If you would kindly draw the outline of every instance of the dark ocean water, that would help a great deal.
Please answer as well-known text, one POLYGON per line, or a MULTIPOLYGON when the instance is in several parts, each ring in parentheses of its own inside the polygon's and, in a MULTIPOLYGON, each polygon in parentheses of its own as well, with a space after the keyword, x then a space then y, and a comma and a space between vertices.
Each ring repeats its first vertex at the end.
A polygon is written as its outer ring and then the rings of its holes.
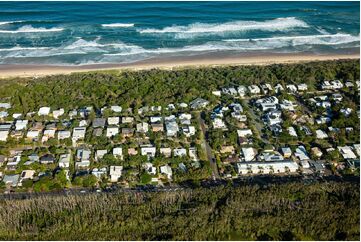
POLYGON ((50 64, 73 65, 101 63, 127 63, 154 57, 187 56, 206 53, 228 52, 237 53, 261 52, 284 53, 341 53, 360 46, 360 11, 359 2, 0 2, 0 64, 50 64))

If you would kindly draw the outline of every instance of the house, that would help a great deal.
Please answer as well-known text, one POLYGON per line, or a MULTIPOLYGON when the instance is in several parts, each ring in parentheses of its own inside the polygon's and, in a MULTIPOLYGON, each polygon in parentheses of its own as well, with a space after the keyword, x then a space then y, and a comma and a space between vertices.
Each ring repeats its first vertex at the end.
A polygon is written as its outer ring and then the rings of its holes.
POLYGON ((164 119, 160 116, 152 116, 151 118, 150 116, 150 121, 152 124, 155 123, 161 123, 163 120, 164 119))
POLYGON ((0 141, 7 141, 8 136, 9 132, 8 130, 0 130, 0 141))
POLYGON ((89 167, 90 163, 90 161, 91 151, 87 149, 78 149, 76 155, 76 160, 77 162, 75 164, 76 168, 85 168, 89 167))
POLYGON ((27 132, 27 136, 26 136, 27 138, 32 140, 35 141, 38 139, 40 132, 39 130, 30 130, 27 132))
POLYGON ((307 91, 308 89, 308 88, 307 84, 303 83, 299 84, 297 86, 298 91, 307 91))
POLYGON ((238 137, 243 137, 252 136, 253 134, 251 129, 238 129, 237 131, 238 137))
POLYGON ((129 123, 133 123, 134 119, 133 117, 122 117, 122 123, 124 124, 129 123))
POLYGON ((312 147, 311 150, 312 154, 318 158, 322 157, 323 154, 320 148, 316 147, 312 147))
POLYGON ((172 170, 170 166, 168 165, 163 165, 165 166, 161 166, 160 169, 160 173, 161 173, 166 175, 168 179, 171 179, 172 177, 172 170))
POLYGON ((219 118, 216 118, 214 119, 212 125, 213 123, 213 128, 216 129, 225 129, 223 130, 227 129, 227 127, 223 120, 219 118))
POLYGON ((254 148, 248 147, 250 148, 243 148, 242 147, 241 152, 243 155, 243 160, 247 162, 254 160, 255 156, 256 156, 256 152, 254 148))
POLYGON ((134 148, 128 148, 128 154, 129 156, 133 156, 138 154, 138 151, 134 148))
POLYGON ((235 151, 234 146, 230 145, 226 146, 222 146, 220 152, 222 154, 229 153, 233 154, 235 151))
POLYGON ((237 90, 240 97, 244 97, 247 93, 247 87, 246 87, 242 85, 241 85, 239 86, 238 86, 237 90))
POLYGON ((110 177, 110 181, 113 182, 118 182, 119 178, 122 176, 123 166, 110 166, 109 173, 110 177))
POLYGON ((299 168, 296 162, 289 160, 285 161, 267 162, 257 162, 241 163, 237 163, 237 170, 239 174, 269 174, 284 173, 288 172, 293 173, 297 172, 299 168))
POLYGON ((284 158, 287 159, 291 157, 292 155, 292 150, 288 147, 282 147, 281 149, 281 153, 282 153, 284 158))
POLYGON ((39 162, 42 164, 50 164, 54 163, 55 159, 53 155, 51 154, 47 154, 41 157, 40 158, 39 162))
POLYGON ((178 135, 177 134, 177 133, 179 130, 178 124, 174 121, 169 121, 171 122, 166 122, 166 128, 167 136, 171 136, 170 137, 178 135))
POLYGON ((113 149, 113 153, 112 151, 114 157, 118 158, 122 160, 123 160, 123 156, 122 147, 114 147, 113 149))
POLYGON ((40 116, 44 116, 49 115, 50 111, 50 107, 41 107, 38 112, 39 117, 40 116))
POLYGON ((105 149, 100 149, 102 150, 97 150, 95 156, 95 160, 98 161, 104 157, 104 155, 108 154, 107 153, 107 150, 105 149))
POLYGON ((103 128, 105 126, 106 120, 105 118, 95 118, 92 123, 92 127, 95 128, 101 127, 103 128))
POLYGON ((11 108, 11 104, 9 103, 0 103, 0 108, 5 109, 10 109, 11 108))
POLYGON ((106 133, 106 137, 112 137, 118 134, 119 132, 119 128, 115 126, 111 127, 107 127, 106 133))
POLYGON ((73 141, 76 141, 80 139, 84 139, 85 137, 86 131, 86 127, 75 127, 73 130, 73 135, 72 137, 73 141))
POLYGON ((103 177, 105 177, 107 173, 107 168, 105 167, 101 167, 103 168, 93 168, 93 170, 91 172, 92 176, 93 175, 99 180, 103 177))
POLYGON ((71 131, 65 130, 59 130, 57 136, 58 134, 58 140, 66 139, 71 137, 71 131))
POLYGON ((273 152, 263 152, 261 156, 260 155, 261 160, 263 160, 267 162, 269 162, 274 161, 272 162, 279 161, 283 161, 284 159, 284 158, 280 153, 276 151, 271 151, 273 152))
POLYGON ((141 147, 141 155, 144 156, 148 156, 146 157, 151 158, 155 157, 156 151, 156 147, 150 146, 144 146, 146 147, 141 147))
POLYGON ((317 124, 325 124, 331 122, 331 119, 329 117, 323 116, 321 116, 315 119, 315 120, 317 124))
POLYGON ((350 108, 343 108, 339 110, 341 111, 340 112, 346 117, 350 116, 351 112, 352 114, 352 109, 350 108))
POLYGON ((8 117, 9 113, 6 111, 0 111, 0 119, 2 119, 8 117))
POLYGON ((360 144, 354 144, 353 147, 358 156, 360 156, 360 144))
POLYGON ((325 81, 321 84, 321 88, 324 89, 328 90, 333 89, 339 89, 343 88, 343 85, 341 81, 337 80, 332 80, 334 81, 325 81))
POLYGON ((196 148, 194 147, 190 147, 189 150, 189 156, 192 161, 198 161, 197 152, 196 148))
POLYGON ((279 83, 275 85, 277 86, 274 87, 276 93, 280 93, 280 92, 284 91, 284 87, 280 84, 279 83))
POLYGON ((332 95, 332 99, 335 101, 340 102, 342 101, 343 97, 340 93, 333 93, 332 95))
POLYGON ((206 100, 201 98, 197 98, 191 102, 190 101, 190 105, 191 109, 197 109, 204 108, 210 103, 206 100))
POLYGON ((59 162, 58 164, 60 168, 69 168, 70 164, 71 156, 70 152, 69 154, 61 154, 59 158, 59 162))
POLYGON ((117 125, 119 124, 120 118, 118 117, 108 117, 107 121, 108 125, 112 126, 117 125))
POLYGON ((337 147, 339 151, 345 160, 346 159, 355 159, 357 158, 353 151, 352 150, 350 146, 339 146, 337 147))
POLYGON ((317 131, 316 129, 316 135, 317 139, 323 139, 328 138, 328 135, 322 130, 318 129, 317 131))
POLYGON ((148 132, 149 127, 148 123, 144 122, 140 123, 139 122, 136 126, 137 132, 141 133, 145 133, 148 132))
POLYGON ((57 119, 65 113, 63 112, 65 112, 63 108, 62 108, 58 110, 53 110, 52 114, 55 119, 57 119))
POLYGON ((180 157, 187 156, 187 150, 184 148, 175 148, 174 150, 173 148, 173 153, 174 157, 180 157))
POLYGON ((238 95, 238 94, 237 90, 233 87, 228 87, 230 88, 222 88, 222 92, 229 95, 234 96, 234 97, 238 95))
POLYGON ((26 129, 26 128, 28 124, 28 120, 16 120, 15 126, 15 130, 22 130, 26 129))
POLYGON ((152 132, 162 132, 164 131, 164 127, 163 124, 159 123, 153 123, 155 124, 151 124, 152 130, 152 132))
POLYGON ((183 132, 186 137, 190 137, 194 135, 195 135, 195 133, 196 131, 194 126, 185 126, 187 127, 183 127, 182 130, 183 132))
POLYGON ((247 121, 247 116, 245 115, 243 115, 239 112, 232 112, 231 115, 232 117, 236 119, 236 120, 240 122, 244 122, 247 121))
POLYGON ((297 133, 294 127, 290 126, 292 127, 288 127, 288 131, 290 136, 297 137, 298 137, 297 133))
POLYGON ((274 96, 264 98, 260 99, 259 98, 256 102, 256 106, 257 106, 264 112, 269 110, 273 110, 277 109, 277 106, 279 102, 278 98, 274 96))
POLYGON ((19 184, 18 183, 20 175, 19 174, 16 174, 12 175, 4 175, 3 180, 2 180, 5 184, 5 185, 13 187, 15 187, 19 184))
POLYGON ((295 153, 294 153, 297 158, 301 161, 305 160, 309 160, 310 159, 306 150, 304 146, 301 145, 297 147, 295 153))
POLYGON ((33 180, 35 174, 35 170, 24 170, 21 172, 19 184, 17 185, 22 186, 22 182, 25 180, 33 180))
POLYGON ((297 103, 296 105, 294 102, 284 99, 280 105, 280 108, 284 110, 293 111, 295 111, 295 107, 297 107, 297 103))
POLYGON ((260 94, 261 90, 260 89, 257 85, 250 85, 252 86, 248 86, 248 87, 250 94, 256 94, 254 95, 259 94, 260 94))
POLYGON ((48 129, 44 131, 42 139, 42 142, 46 142, 47 141, 51 138, 55 138, 55 134, 56 130, 52 129, 48 129))
POLYGON ((347 81, 346 80, 345 85, 347 88, 351 88, 355 86, 354 85, 351 81, 347 81))
POLYGON ((148 162, 144 163, 143 162, 142 166, 148 174, 152 175, 156 175, 156 167, 154 167, 152 163, 148 162))
POLYGON ((172 149, 170 148, 160 148, 160 154, 167 158, 171 157, 172 149))
POLYGON ((293 93, 296 93, 297 91, 297 87, 295 85, 291 84, 287 85, 286 84, 286 88, 289 92, 293 93))
POLYGON ((282 112, 277 110, 275 110, 268 112, 266 115, 266 120, 267 124, 271 126, 273 125, 282 123, 283 119, 282 121, 281 115, 282 117, 282 112))
POLYGON ((125 137, 132 137, 134 132, 134 129, 130 128, 122 128, 122 136, 125 137))
POLYGON ((112 106, 110 107, 111 111, 112 111, 116 113, 118 113, 122 112, 122 107, 120 106, 112 106))
POLYGON ((212 91, 212 94, 216 96, 221 96, 221 91, 217 90, 216 91, 212 91))

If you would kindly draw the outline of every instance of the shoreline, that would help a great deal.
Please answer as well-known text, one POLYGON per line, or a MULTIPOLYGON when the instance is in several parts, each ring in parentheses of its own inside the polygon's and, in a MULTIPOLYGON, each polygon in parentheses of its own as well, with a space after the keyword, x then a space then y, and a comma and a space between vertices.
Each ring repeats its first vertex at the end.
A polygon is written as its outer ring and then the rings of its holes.
POLYGON ((155 69, 153 68, 168 70, 186 68, 208 67, 223 66, 258 65, 282 64, 293 63, 346 59, 360 59, 360 53, 340 54, 325 54, 321 55, 313 54, 290 54, 270 53, 264 54, 256 53, 245 53, 243 54, 217 54, 219 55, 209 54, 183 57, 170 57, 156 58, 125 64, 97 64, 77 66, 28 65, 18 64, 20 65, 0 65, 0 78, 25 77, 40 77, 52 75, 69 74, 79 72, 118 70, 134 70, 132 71, 155 69))

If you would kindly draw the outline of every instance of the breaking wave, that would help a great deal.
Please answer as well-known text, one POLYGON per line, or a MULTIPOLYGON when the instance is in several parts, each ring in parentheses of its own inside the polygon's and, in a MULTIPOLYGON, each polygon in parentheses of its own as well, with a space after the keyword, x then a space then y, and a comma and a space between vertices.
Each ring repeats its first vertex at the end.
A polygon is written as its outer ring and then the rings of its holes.
POLYGON ((26 25, 21 27, 16 30, 0 30, 0 33, 9 33, 13 34, 20 33, 34 33, 51 32, 59 32, 64 30, 63 28, 59 28, 55 27, 51 28, 35 28, 30 25, 26 25))
POLYGON ((113 23, 111 24, 104 24, 100 25, 103 27, 114 28, 125 28, 134 27, 134 24, 132 23, 113 23))
POLYGON ((161 29, 148 28, 144 29, 138 29, 137 31, 142 34, 174 34, 178 38, 186 38, 190 36, 203 35, 223 35, 229 33, 234 33, 241 32, 258 30, 259 31, 266 31, 270 32, 275 31, 283 31, 292 29, 297 28, 307 28, 310 26, 305 22, 301 20, 292 17, 286 18, 279 18, 271 20, 263 21, 235 21, 223 23, 214 24, 200 23, 196 23, 185 26, 172 26, 161 29))

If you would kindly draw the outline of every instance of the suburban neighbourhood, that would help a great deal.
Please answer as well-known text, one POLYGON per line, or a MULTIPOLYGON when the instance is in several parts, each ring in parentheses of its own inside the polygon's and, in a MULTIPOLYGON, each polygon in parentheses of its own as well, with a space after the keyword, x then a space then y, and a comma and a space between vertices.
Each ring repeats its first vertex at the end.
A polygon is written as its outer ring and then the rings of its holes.
POLYGON ((14 111, 10 102, 0 99, 0 178, 2 191, 48 191, 54 189, 77 187, 103 187, 115 184, 124 187, 131 187, 149 184, 160 187, 192 180, 217 179, 230 179, 248 176, 269 175, 279 176, 288 175, 341 175, 359 172, 360 145, 359 140, 359 104, 353 101, 351 92, 359 91, 359 81, 330 80, 320 82, 313 88, 304 83, 281 83, 274 85, 267 83, 245 86, 240 85, 226 86, 218 90, 204 90, 211 93, 216 98, 212 101, 199 97, 188 103, 170 103, 164 106, 154 104, 135 109, 112 105, 96 109, 91 106, 68 110, 64 107, 55 107, 43 106, 33 112, 23 113, 14 111))

